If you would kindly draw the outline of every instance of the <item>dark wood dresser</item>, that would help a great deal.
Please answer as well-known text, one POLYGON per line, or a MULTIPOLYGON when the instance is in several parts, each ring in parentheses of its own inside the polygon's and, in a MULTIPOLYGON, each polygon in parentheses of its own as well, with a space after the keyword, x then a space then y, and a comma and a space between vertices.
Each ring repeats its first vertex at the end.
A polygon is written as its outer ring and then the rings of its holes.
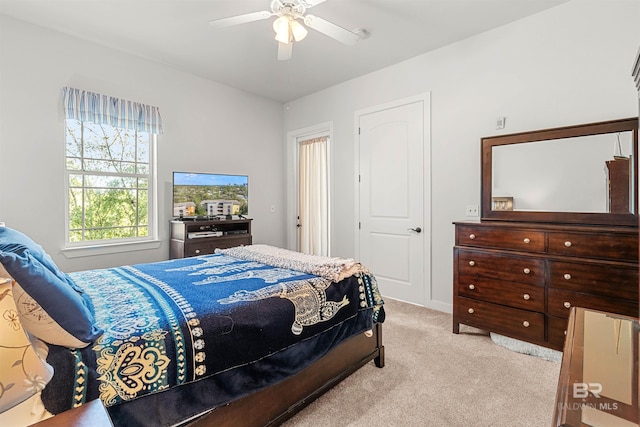
POLYGON ((191 221, 171 220, 170 225, 171 236, 170 245, 170 259, 182 258, 209 254, 213 254, 216 249, 223 249, 243 245, 252 245, 251 225, 252 219, 234 219, 232 220, 203 220, 191 221))
POLYGON ((638 231, 637 227, 611 226, 561 225, 521 222, 483 221, 481 222, 455 222, 453 324, 453 332, 458 334, 461 323, 558 350, 563 348, 570 309, 577 306, 632 316, 638 315, 638 231))

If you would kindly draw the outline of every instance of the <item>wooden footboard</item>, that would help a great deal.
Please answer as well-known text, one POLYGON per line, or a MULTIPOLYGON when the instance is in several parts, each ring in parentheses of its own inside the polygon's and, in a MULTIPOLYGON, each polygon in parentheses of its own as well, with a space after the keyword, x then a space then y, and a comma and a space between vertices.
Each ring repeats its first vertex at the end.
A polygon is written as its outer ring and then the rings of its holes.
POLYGON ((382 368, 384 364, 384 347, 382 343, 382 324, 375 324, 374 337, 367 337, 362 333, 342 343, 312 365, 295 375, 277 384, 213 410, 187 425, 191 427, 213 426, 218 427, 252 427, 275 426, 282 423, 348 376, 373 359, 376 366, 382 368))

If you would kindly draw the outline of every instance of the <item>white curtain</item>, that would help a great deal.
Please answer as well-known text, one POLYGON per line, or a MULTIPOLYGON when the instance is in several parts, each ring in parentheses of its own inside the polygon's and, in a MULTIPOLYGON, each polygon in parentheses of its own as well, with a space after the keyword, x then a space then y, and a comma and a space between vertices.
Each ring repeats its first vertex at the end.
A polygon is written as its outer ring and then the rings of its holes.
POLYGON ((317 255, 329 256, 329 233, 329 210, 328 189, 329 185, 328 166, 328 137, 318 137, 298 142, 298 174, 298 200, 299 250, 304 253, 317 255))

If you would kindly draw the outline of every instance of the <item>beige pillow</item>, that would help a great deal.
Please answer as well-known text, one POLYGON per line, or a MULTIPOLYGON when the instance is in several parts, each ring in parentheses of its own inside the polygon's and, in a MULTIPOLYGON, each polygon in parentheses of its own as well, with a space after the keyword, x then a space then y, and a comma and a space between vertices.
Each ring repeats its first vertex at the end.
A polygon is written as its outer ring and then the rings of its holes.
POLYGON ((32 346, 21 324, 13 296, 12 281, 8 279, 0 279, 0 386, 3 392, 0 396, 0 413, 16 405, 42 390, 53 376, 53 368, 40 358, 32 346))

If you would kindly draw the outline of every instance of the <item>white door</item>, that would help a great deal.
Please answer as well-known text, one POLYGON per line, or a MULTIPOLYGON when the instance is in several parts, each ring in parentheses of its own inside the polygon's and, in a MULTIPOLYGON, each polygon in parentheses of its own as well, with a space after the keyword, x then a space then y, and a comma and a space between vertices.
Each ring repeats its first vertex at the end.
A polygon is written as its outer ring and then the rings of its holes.
POLYGON ((425 129, 425 119, 428 103, 425 97, 397 103, 357 115, 359 134, 358 154, 359 158, 359 259, 370 269, 377 279, 382 295, 425 306, 425 274, 424 267, 428 260, 425 242, 430 242, 429 227, 424 210, 425 188, 425 129))

